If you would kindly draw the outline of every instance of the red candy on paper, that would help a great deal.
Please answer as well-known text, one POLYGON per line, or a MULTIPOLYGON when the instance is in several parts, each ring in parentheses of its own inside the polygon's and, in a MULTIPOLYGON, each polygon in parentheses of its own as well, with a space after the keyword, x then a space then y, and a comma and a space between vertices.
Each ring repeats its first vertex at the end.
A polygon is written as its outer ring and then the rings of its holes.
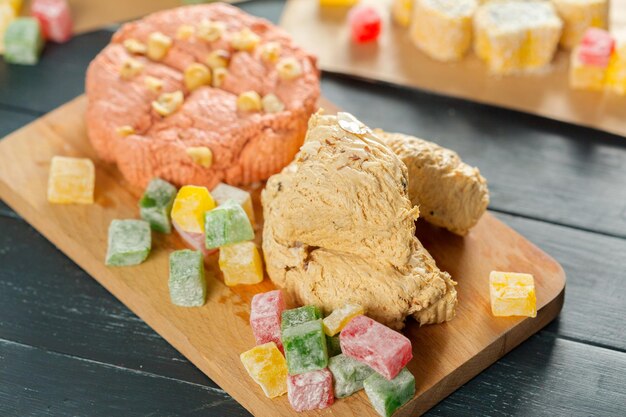
POLYGON ((340 334, 340 342, 342 353, 369 366, 389 380, 394 379, 412 358, 412 349, 410 340, 401 334, 365 316, 361 315, 350 321, 340 334))
POLYGON ((333 404, 334 400, 332 377, 331 372, 327 368, 319 370, 296 375, 289 375, 287 380, 288 394, 288 398, 291 405, 298 412, 307 410, 322 409, 327 407, 333 404))
POLYGON ((72 35, 72 21, 69 6, 67 0, 33 0, 31 3, 31 14, 39 20, 45 38, 57 42, 64 42, 70 39, 72 35))
POLYGON ((253 297, 251 304, 250 322, 257 344, 264 344, 273 341, 284 354, 281 338, 281 314, 286 307, 283 295, 280 290, 275 290, 269 292, 257 294, 253 297))
POLYGON ((380 34, 382 25, 381 16, 375 8, 368 6, 356 6, 349 12, 348 19, 351 31, 353 41, 359 43, 364 43, 376 40, 380 34))
POLYGON ((578 56, 581 62, 586 65, 605 67, 608 65, 610 57, 615 47, 615 40, 608 31, 596 28, 590 28, 585 33, 578 48, 578 56))

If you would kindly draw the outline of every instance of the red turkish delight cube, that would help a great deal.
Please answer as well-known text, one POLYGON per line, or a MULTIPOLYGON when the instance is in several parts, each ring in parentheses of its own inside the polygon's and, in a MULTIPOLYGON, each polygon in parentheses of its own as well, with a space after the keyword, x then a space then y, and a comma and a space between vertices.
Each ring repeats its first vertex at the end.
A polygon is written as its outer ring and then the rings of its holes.
POLYGON ((340 343, 342 352, 346 355, 366 364, 389 380, 393 379, 412 358, 412 349, 410 340, 403 335, 365 316, 361 315, 350 321, 340 334, 340 343))
POLYGON ((284 353, 281 337, 281 314, 286 309, 283 295, 280 290, 275 290, 264 293, 256 294, 252 300, 251 307, 250 322, 257 344, 264 344, 271 341, 275 342, 279 349, 284 353))
POLYGON ((331 372, 326 368, 323 369, 304 373, 296 375, 289 375, 287 380, 288 398, 291 405, 298 412, 307 410, 322 409, 332 405, 334 401, 332 378, 331 372))
POLYGON ((382 22, 380 14, 375 8, 368 6, 357 6, 351 10, 348 16, 349 23, 353 41, 359 43, 363 43, 373 41, 377 39, 381 31, 382 22))
POLYGON ((70 39, 72 35, 72 21, 69 6, 67 0, 33 0, 31 3, 31 14, 38 19, 41 25, 44 37, 56 42, 64 42, 70 39))
POLYGON ((596 28, 590 28, 585 33, 578 48, 578 56, 581 62, 586 65, 605 67, 608 65, 610 57, 615 47, 615 40, 608 31, 596 28))

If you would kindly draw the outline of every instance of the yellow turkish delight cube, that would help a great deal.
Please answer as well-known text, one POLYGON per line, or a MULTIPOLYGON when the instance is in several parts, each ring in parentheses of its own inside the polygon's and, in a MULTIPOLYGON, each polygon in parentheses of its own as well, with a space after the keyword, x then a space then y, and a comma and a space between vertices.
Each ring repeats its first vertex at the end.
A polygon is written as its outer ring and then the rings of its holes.
POLYGON ((551 62, 557 48, 562 28, 562 23, 551 3, 540 1, 519 1, 491 2, 479 7, 474 19, 474 50, 481 59, 486 62, 491 72, 498 74, 507 74, 517 72, 539 70, 545 67, 551 62))
POLYGON ((626 40, 619 43, 611 57, 607 70, 606 77, 606 88, 611 91, 621 95, 626 95, 626 40))
POLYGON ((351 7, 355 5, 360 1, 358 0, 319 0, 320 5, 323 6, 330 6, 347 7, 351 7))
POLYGON ((529 274, 493 271, 490 274, 490 294, 492 313, 495 316, 503 317, 510 316, 521 316, 536 317, 537 312, 536 307, 536 296, 533 276, 529 274))
POLYGON ((48 186, 48 201, 52 203, 63 204, 77 203, 80 204, 92 204, 95 184, 95 168, 93 163, 90 159, 56 156, 52 158, 51 163, 48 186))
POLYGON ((259 345, 241 354, 240 359, 244 367, 252 379, 259 384, 268 398, 274 398, 282 395, 287 392, 287 377, 288 373, 287 369, 286 360, 274 342, 270 342, 265 344, 259 345))
POLYGON ((413 10, 413 0, 394 0, 392 4, 391 12, 394 20, 398 25, 405 27, 409 26, 413 10))
POLYGON ((237 203, 242 206, 253 226, 255 222, 255 218, 254 209, 250 193, 244 190, 220 182, 211 192, 211 194, 216 201, 218 205, 220 205, 229 200, 233 200, 237 203))
POLYGON ((607 69, 606 67, 586 64, 581 60, 577 49, 573 50, 571 56, 569 74, 569 83, 572 88, 577 89, 599 91, 603 89, 605 81, 607 69))
POLYGON ((354 317, 364 314, 364 310, 362 306, 354 304, 348 304, 343 307, 335 310, 330 315, 323 319, 323 328, 326 335, 333 336, 340 332, 354 317))
POLYGON ((261 257, 257 248, 254 242, 242 242, 220 247, 219 260, 219 265, 224 277, 224 281, 227 286, 255 284, 259 283, 263 281, 263 265, 261 257))
POLYGON ((184 231, 192 233, 204 233, 204 213, 216 207, 215 201, 205 187, 188 185, 182 187, 178 192, 172 207, 171 216, 176 225, 184 231))
POLYGON ((609 17, 609 0, 551 0, 563 22, 563 29, 560 41, 561 46, 567 49, 572 49, 579 43, 588 28, 595 27, 605 29, 608 27, 609 17))
POLYGON ((0 54, 3 54, 4 50, 4 34, 6 30, 12 21, 16 18, 16 14, 14 10, 9 3, 0 3, 0 54))
POLYGON ((472 17, 477 7, 477 0, 417 0, 414 4, 414 9, 410 31, 410 38, 417 47, 432 58, 437 60, 446 62, 460 60, 471 46, 472 32, 472 17))

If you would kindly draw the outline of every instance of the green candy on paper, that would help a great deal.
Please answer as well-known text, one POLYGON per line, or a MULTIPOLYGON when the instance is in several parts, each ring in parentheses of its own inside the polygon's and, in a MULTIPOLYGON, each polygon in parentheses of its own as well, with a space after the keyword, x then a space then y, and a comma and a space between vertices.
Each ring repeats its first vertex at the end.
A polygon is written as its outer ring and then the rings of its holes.
POLYGON ((254 231, 249 219, 244 210, 238 203, 233 200, 229 200, 221 205, 205 213, 205 240, 207 249, 212 249, 227 245, 246 241, 254 240, 254 231))
POLYGON ((366 379, 363 384, 366 393, 374 409, 383 417, 389 417, 400 407, 410 400, 415 393, 415 377, 404 367, 394 379, 390 380, 375 372, 366 379))
POLYGON ((206 293, 206 283, 204 271, 203 257, 202 252, 184 249, 172 252, 169 259, 169 287, 171 302, 178 306, 191 307, 201 306, 205 303, 206 293))
POLYGON ((330 358, 328 367, 333 376, 335 395, 338 398, 343 398, 349 396, 362 389, 364 380, 375 372, 371 367, 343 354, 338 355, 330 358))
POLYGON ((144 220, 113 220, 110 225, 108 231, 108 248, 106 256, 106 264, 112 266, 127 266, 140 264, 148 257, 151 247, 151 233, 149 224, 144 220))
POLYGON ((28 17, 22 17, 14 20, 7 28, 4 37, 4 43, 5 47, 4 58, 6 62, 10 63, 26 65, 34 65, 38 62, 40 53, 43 47, 43 39, 39 23, 36 18, 28 17))
POLYGON ((340 337, 338 333, 337 335, 333 336, 326 336, 327 345, 327 349, 329 358, 331 358, 338 355, 342 353, 340 345, 340 337))
POLYGON ((281 321, 281 330, 285 330, 286 328, 298 325, 309 321, 316 320, 322 318, 319 308, 313 305, 308 305, 302 307, 286 310, 282 312, 281 321))
POLYGON ((284 329, 282 332, 282 339, 289 375, 296 375, 311 371, 319 370, 327 367, 328 363, 327 347, 322 325, 322 319, 310 321, 284 329))
POLYGON ((164 233, 171 233, 170 213, 176 196, 177 190, 173 185, 159 178, 154 178, 149 183, 139 203, 140 213, 142 219, 147 220, 153 230, 164 233))

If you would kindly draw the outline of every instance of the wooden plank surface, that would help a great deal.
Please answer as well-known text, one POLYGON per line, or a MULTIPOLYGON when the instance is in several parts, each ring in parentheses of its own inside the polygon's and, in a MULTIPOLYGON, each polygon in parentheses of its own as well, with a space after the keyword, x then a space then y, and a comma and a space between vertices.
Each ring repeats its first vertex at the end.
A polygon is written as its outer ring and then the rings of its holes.
MULTIPOLYGON (((540 115, 554 119, 591 127, 626 136, 626 97, 617 95, 575 90, 571 89, 568 84, 569 52, 559 50, 547 69, 532 74, 490 75, 486 66, 474 53, 468 53, 464 59, 453 63, 443 63, 430 58, 416 48, 410 40, 407 29, 394 24, 391 18, 390 7, 393 0, 362 0, 359 4, 367 4, 377 9, 381 16, 383 29, 377 42, 358 45, 351 41, 347 18, 348 8, 334 7, 320 7, 318 1, 300 0, 288 0, 280 25, 287 30, 300 45, 318 55, 321 68, 328 71, 388 82, 540 115)), ((614 33, 623 35, 626 40, 626 0, 611 0, 611 27, 614 33)))
MULTIPOLYGON (((251 294, 268 289, 269 283, 255 287, 229 289, 213 277, 209 277, 209 297, 206 305, 200 309, 179 308, 170 304, 167 290, 167 254, 180 243, 171 237, 156 240, 149 262, 130 268, 106 268, 101 260, 106 248, 106 230, 111 219, 136 217, 137 190, 126 187, 115 168, 97 162, 96 203, 92 206, 57 206, 46 203, 45 192, 50 158, 54 155, 95 157, 86 137, 83 118, 85 99, 79 98, 22 129, 0 142, 0 195, 19 213, 164 337, 196 365, 256 415, 294 415, 284 398, 272 401, 265 398, 246 375, 238 361, 238 354, 253 345, 247 318, 251 294), (218 340, 211 334, 221 334, 218 340)), ((417 396, 400 414, 422 413, 491 363, 552 320, 560 310, 563 301, 564 275, 561 267, 544 253, 487 213, 468 237, 460 238, 422 223, 417 233, 442 268, 459 281, 459 297, 462 301, 455 320, 444 325, 419 328, 413 324, 408 326, 405 333, 413 340, 415 360, 408 365, 410 370, 420 377, 417 396), (537 319, 493 319, 488 308, 487 275, 493 269, 531 272, 536 276, 539 312, 537 319)), ((333 405, 333 411, 363 415, 374 413, 362 393, 333 405)))

